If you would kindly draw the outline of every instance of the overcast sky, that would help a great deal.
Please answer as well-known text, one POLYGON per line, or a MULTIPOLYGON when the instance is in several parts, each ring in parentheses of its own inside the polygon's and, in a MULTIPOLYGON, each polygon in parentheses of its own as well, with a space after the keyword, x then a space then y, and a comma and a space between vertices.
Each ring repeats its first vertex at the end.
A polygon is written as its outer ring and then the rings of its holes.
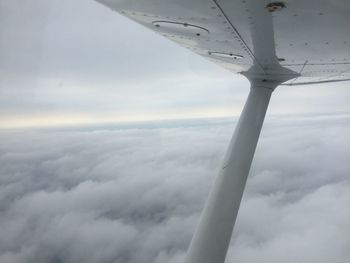
MULTIPOLYGON (((92 0, 12 0, 0 0, 0 119, 1 127, 43 125, 66 123, 100 122, 199 117, 230 116, 239 114, 249 89, 249 82, 241 76, 233 74, 190 52, 162 37, 125 18, 92 0)), ((349 110, 349 100, 348 83, 315 86, 290 88, 286 87, 280 88, 274 94, 269 112, 273 114, 290 113, 341 112, 349 110)))
MULTIPOLYGON (((220 68, 91 0, 0 0, 0 263, 182 263, 188 246, 213 180, 216 175, 249 89, 248 80, 220 68), (115 122, 156 119, 185 119, 189 120, 111 124, 115 122), (230 116, 226 118, 207 119, 218 116, 230 116), (49 128, 36 128, 51 125, 57 126, 49 128)), ((350 138, 349 83, 278 89, 274 93, 254 160, 226 263, 348 263, 350 256, 350 185, 349 174, 350 138)))

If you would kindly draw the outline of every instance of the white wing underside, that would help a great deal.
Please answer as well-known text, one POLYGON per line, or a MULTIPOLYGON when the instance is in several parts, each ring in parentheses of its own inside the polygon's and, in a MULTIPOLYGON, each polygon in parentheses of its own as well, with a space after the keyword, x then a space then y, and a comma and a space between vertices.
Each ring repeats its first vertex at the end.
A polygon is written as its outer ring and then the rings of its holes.
POLYGON ((300 76, 289 81, 286 84, 292 84, 350 79, 350 31, 348 27, 350 23, 350 0, 302 0, 284 1, 285 7, 273 12, 268 12, 267 7, 270 1, 257 0, 111 0, 97 0, 114 10, 178 43, 179 44, 233 72, 241 72, 252 71, 257 74, 272 73, 280 68, 279 65, 291 71, 282 74, 291 74, 296 73, 300 76))
POLYGON ((98 0, 111 8, 208 59, 232 71, 244 74, 251 82, 251 90, 227 152, 223 165, 210 193, 188 250, 185 263, 224 263, 227 251, 253 157, 272 92, 277 85, 287 81, 286 85, 295 85, 341 81, 350 78, 350 62, 349 58, 350 34, 348 27, 350 23, 350 0, 293 0, 271 3, 261 0, 98 0))

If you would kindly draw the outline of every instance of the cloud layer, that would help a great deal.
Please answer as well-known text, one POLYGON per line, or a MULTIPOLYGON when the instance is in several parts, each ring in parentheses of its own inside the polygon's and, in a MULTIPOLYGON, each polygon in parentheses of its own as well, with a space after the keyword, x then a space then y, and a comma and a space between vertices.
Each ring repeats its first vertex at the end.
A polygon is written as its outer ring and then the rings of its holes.
MULTIPOLYGON (((216 174, 234 126, 228 119, 219 120, 152 123, 124 126, 69 128, 52 130, 2 131, 0 143, 0 263, 38 262, 69 263, 81 262, 136 263, 182 262, 184 256, 212 181, 216 174)), ((346 262, 350 256, 349 219, 350 186, 349 182, 350 128, 348 115, 328 116, 268 117, 257 152, 237 222, 227 261, 236 263, 261 262, 300 262, 311 263, 346 262)))

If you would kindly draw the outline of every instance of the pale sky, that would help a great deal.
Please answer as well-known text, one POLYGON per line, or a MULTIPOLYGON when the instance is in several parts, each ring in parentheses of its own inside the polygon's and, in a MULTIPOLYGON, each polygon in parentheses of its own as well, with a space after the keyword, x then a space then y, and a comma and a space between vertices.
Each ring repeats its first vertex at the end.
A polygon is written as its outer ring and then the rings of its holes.
MULTIPOLYGON (((92 0, 49 0, 16 0, 12 1, 0 0, 1 23, 0 28, 0 69, 0 119, 1 127, 6 127, 61 124, 70 124, 161 119, 231 116, 239 114, 249 90, 249 82, 242 76, 226 71, 160 36, 125 18, 92 0)), ((349 111, 349 100, 348 83, 301 87, 281 87, 276 90, 269 110, 269 114, 300 113, 324 113, 349 111)))

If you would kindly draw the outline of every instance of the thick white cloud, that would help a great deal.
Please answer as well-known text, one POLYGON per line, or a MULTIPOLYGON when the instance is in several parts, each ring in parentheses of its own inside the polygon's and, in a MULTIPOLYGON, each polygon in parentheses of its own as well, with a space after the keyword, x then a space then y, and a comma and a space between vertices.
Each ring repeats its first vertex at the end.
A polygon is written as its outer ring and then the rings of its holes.
MULTIPOLYGON (((40 130, 2 131, 0 143, 0 263, 40 262, 119 262, 132 263, 136 262, 155 263, 165 262, 178 263, 182 261, 212 181, 216 174, 234 125, 230 120, 222 120, 151 123, 125 126, 93 127, 40 130)), ((348 262, 350 248, 349 224, 350 212, 347 208, 350 201, 349 169, 349 115, 326 116, 268 117, 257 152, 237 222, 227 261, 240 263, 253 262, 348 262)))
MULTIPOLYGON (((0 131, 0 263, 38 262, 69 263, 77 262, 158 263, 163 262, 178 263, 182 261, 202 207, 235 125, 226 119, 217 121, 147 123, 128 126, 91 127, 42 130, 0 131)), ((95 121, 108 117, 118 118, 144 114, 153 118, 175 116, 221 115, 241 108, 248 84, 243 78, 235 77, 198 57, 93 1, 43 0, 0 0, 0 14, 2 21, 0 28, 0 120, 0 126, 22 118, 30 120, 41 117, 46 121, 69 116, 91 115, 95 121)), ((349 176, 349 115, 338 116, 308 116, 268 118, 256 156, 237 223, 227 262, 244 263, 249 262, 347 262, 350 257, 349 218, 348 206, 350 197, 349 176)), ((348 111, 349 94, 347 84, 340 84, 331 88, 327 85, 304 88, 280 88, 275 91, 271 109, 273 113, 289 112, 331 112, 348 111)))

